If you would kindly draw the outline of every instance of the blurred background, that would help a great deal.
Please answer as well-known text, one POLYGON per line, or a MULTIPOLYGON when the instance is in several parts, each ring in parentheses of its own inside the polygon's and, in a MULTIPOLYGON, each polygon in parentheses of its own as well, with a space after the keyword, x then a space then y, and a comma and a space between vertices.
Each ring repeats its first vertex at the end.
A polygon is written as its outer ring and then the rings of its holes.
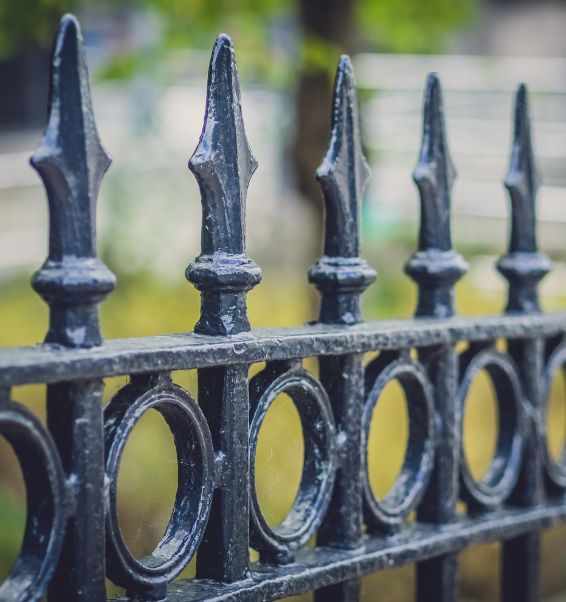
MULTIPOLYGON (((556 265, 541 287, 545 310, 566 307, 566 2, 499 0, 128 0, 0 0, 0 346, 39 343, 46 332, 47 310, 28 282, 47 254, 47 206, 40 180, 27 163, 45 124, 50 44, 61 14, 72 10, 81 20, 91 74, 94 109, 102 142, 115 161, 102 183, 98 206, 99 252, 118 277, 117 289, 101 307, 102 328, 107 338, 160 334, 191 330, 198 316, 198 293, 183 279, 184 268, 199 253, 200 205, 198 189, 186 166, 202 127, 208 59, 216 34, 224 30, 232 36, 238 60, 244 117, 249 141, 260 165, 250 185, 247 208, 248 253, 263 267, 264 281, 247 297, 254 327, 301 324, 316 317, 317 299, 306 279, 306 271, 321 251, 322 204, 313 174, 328 142, 332 81, 339 54, 349 52, 353 58, 358 85, 364 146, 372 171, 362 210, 363 255, 379 272, 378 282, 363 295, 366 318, 411 317, 415 304, 415 288, 401 271, 416 245, 418 198, 411 176, 420 143, 422 93, 426 72, 439 71, 444 90, 449 145, 459 174, 453 193, 453 241, 472 267, 457 288, 458 311, 463 314, 498 313, 504 308, 505 286, 492 265, 506 248, 508 203, 502 184, 510 151, 513 95, 520 80, 529 85, 536 155, 542 180, 538 203, 540 245, 556 265)), ((176 457, 170 434, 160 415, 146 414, 128 442, 120 474, 119 495, 121 525, 131 551, 140 558, 149 552, 163 533, 172 506, 176 484, 176 457)), ((256 484, 264 511, 273 525, 281 521, 293 502, 301 475, 303 447, 300 421, 292 402, 282 395, 269 412, 260 436, 256 484)), ((402 390, 393 382, 385 391, 372 420, 369 455, 372 484, 378 496, 386 495, 403 463, 407 434, 407 409, 402 390)), ((25 521, 25 491, 17 462, 7 443, 0 441, 0 575, 6 575, 17 556, 25 521)), ((467 461, 479 479, 490 464, 497 436, 498 410, 489 378, 482 374, 473 384, 466 407, 464 429, 467 461)), ((499 588, 499 545, 477 547, 462 554, 461 587, 464 600, 497 600, 499 588)), ((542 566, 545 600, 566 599, 566 530, 556 528, 544 536, 542 566)), ((364 578, 364 599, 410 600, 414 589, 414 569, 410 567, 364 578)), ((557 458, 566 434, 566 386, 557 376, 549 405, 550 451, 557 458)), ((45 387, 16 387, 14 397, 45 417, 45 387)), ((174 380, 196 394, 196 373, 174 374, 174 380)), ((125 378, 107 379, 107 399, 126 382, 125 378)), ((316 373, 316 362, 308 359, 305 364, 316 373)), ((193 562, 182 576, 192 575, 193 562)))

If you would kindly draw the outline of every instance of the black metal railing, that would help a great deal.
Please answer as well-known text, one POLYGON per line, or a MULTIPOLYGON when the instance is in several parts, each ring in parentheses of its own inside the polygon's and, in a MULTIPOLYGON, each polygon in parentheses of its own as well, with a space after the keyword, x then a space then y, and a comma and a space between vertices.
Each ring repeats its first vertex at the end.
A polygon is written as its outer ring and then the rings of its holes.
POLYGON ((440 82, 435 74, 428 77, 425 97, 423 143, 414 177, 422 200, 418 249, 405 268, 420 290, 415 320, 362 322, 359 297, 377 275, 359 255, 359 204, 369 172, 361 150, 353 72, 348 57, 341 58, 337 73, 329 149, 317 173, 326 205, 324 253, 308 273, 322 297, 319 322, 296 328, 249 330, 245 294, 261 280, 261 270, 245 251, 245 202, 247 186, 257 164, 246 139, 234 53, 229 37, 220 35, 212 51, 203 134, 189 164, 200 186, 203 210, 201 255, 187 268, 187 277, 202 293, 201 317, 193 333, 102 342, 96 306, 113 289, 115 278, 96 256, 95 211, 98 186, 110 162, 99 140, 92 111, 84 52, 78 22, 70 15, 62 19, 53 54, 48 126, 31 161, 46 185, 50 214, 49 254, 32 283, 50 307, 50 326, 44 345, 0 350, 0 433, 14 446, 27 486, 27 522, 19 559, 0 590, 0 601, 37 600, 47 588, 49 601, 106 601, 105 576, 126 589, 124 600, 269 600, 314 590, 318 601, 358 601, 361 577, 374 571, 416 562, 418 601, 455 601, 458 597, 458 552, 471 544, 503 540, 502 598, 507 602, 536 601, 539 589, 539 540, 543 529, 566 520, 566 453, 557 461, 546 453, 545 412, 550 380, 566 363, 566 314, 541 315, 536 288, 551 262, 537 249, 535 207, 537 181, 531 144, 526 89, 518 88, 511 166, 505 183, 511 198, 510 252, 496 266, 509 283, 508 307, 504 316, 464 318, 454 316, 453 288, 467 266, 452 246, 450 232, 450 192, 455 175, 446 140, 440 82), (178 488, 170 523, 152 554, 138 561, 129 551, 120 532, 116 506, 117 474, 125 444, 138 419, 151 407, 161 413, 173 434, 178 459, 178 488), (302 422, 305 450, 302 481, 293 508, 279 527, 269 526, 257 501, 253 467, 259 432, 270 405, 282 391, 292 397, 302 422), (389 494, 378 500, 370 486, 367 468, 369 422, 385 385, 396 379, 406 392, 409 422, 408 446, 401 475, 389 494), (499 433, 494 461, 482 480, 472 478, 462 451, 462 414, 470 383, 481 369, 491 376, 499 407, 499 433), (29 383, 47 383, 47 428, 11 397, 11 387, 29 383), (198 369, 198 401, 170 380, 171 370, 198 369), (131 380, 102 411, 103 377, 128 374, 131 380), (196 578, 173 581, 197 552, 196 578), (319 379, 302 367, 303 358, 319 359, 319 379), (249 366, 264 361, 267 366, 249 381, 249 366), (363 363, 364 352, 380 352, 367 366, 363 363), (250 547, 259 551, 261 561, 250 564, 250 547), (316 546, 304 546, 316 533, 316 546))

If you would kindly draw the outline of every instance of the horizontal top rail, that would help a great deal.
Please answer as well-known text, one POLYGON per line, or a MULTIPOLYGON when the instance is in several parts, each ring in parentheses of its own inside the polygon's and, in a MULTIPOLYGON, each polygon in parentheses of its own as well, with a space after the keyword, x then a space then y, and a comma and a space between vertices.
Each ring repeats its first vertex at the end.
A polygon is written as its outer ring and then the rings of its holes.
POLYGON ((566 332, 566 311, 541 315, 513 315, 482 317, 461 317, 442 319, 393 320, 371 321, 351 326, 316 324, 295 327, 258 329, 232 336, 207 336, 194 333, 185 333, 105 341, 101 346, 87 350, 67 348, 49 344, 26 347, 0 349, 0 387, 37 383, 50 383, 137 373, 165 371, 293 359, 313 356, 361 353, 376 350, 393 350, 453 343, 463 340, 470 342, 492 341, 498 338, 513 339, 554 336, 566 332))

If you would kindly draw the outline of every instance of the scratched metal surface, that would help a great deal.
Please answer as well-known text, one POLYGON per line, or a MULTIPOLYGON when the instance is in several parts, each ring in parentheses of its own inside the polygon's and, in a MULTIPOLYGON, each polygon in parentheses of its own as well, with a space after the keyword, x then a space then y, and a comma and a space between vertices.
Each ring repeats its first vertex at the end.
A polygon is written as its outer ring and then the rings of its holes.
POLYGON ((361 256, 359 240, 360 203, 369 173, 361 148, 354 74, 348 57, 341 57, 336 74, 329 147, 317 173, 326 206, 324 249, 308 276, 322 296, 318 322, 297 328, 252 330, 247 316, 246 293, 261 282, 261 268, 246 254, 245 203, 248 184, 258 165, 245 135, 234 49, 228 35, 220 34, 212 50, 203 131, 189 165, 197 180, 202 200, 202 252, 187 268, 186 277, 201 293, 201 316, 192 333, 103 342, 98 323, 98 305, 114 286, 115 278, 97 256, 95 218, 98 186, 110 163, 96 132, 79 25, 73 16, 63 17, 53 51, 49 121, 32 163, 44 181, 50 212, 49 252, 32 285, 50 307, 50 325, 43 345, 0 350, 0 433, 11 443, 21 464, 28 495, 28 520, 19 559, 0 589, 1 601, 38 600, 46 590, 49 601, 106 601, 105 576, 127 591, 119 600, 271 600, 314 590, 317 602, 360 600, 360 578, 370 572, 416 562, 417 600, 449 602, 458 600, 458 552, 472 544, 503 541, 502 598, 507 602, 535 602, 539 597, 539 542, 541 530, 566 521, 566 453, 556 460, 546 452, 545 412, 551 378, 566 365, 566 313, 541 314, 537 285, 552 267, 535 240, 537 179, 525 85, 519 87, 516 98, 515 133, 506 185, 510 197, 511 233, 508 251, 496 266, 510 284, 505 316, 462 318, 455 316, 453 289, 468 267, 452 246, 450 194, 457 170, 450 158, 439 77, 431 73, 426 82, 422 145, 413 177, 420 193, 421 225, 417 249, 405 269, 420 291, 413 320, 364 323, 359 296, 376 278, 376 272, 361 256), (151 408, 160 412, 170 428, 178 455, 178 489, 166 533, 151 554, 134 559, 123 539, 117 514, 117 477, 123 450, 137 421, 151 408), (279 526, 270 526, 262 514, 255 489, 254 461, 260 428, 274 400, 283 392, 292 398, 302 422, 305 456, 299 490, 291 511, 279 526), (398 481, 384 498, 376 498, 368 478, 368 438, 372 413, 386 385, 398 380, 408 399, 409 434, 407 450, 398 481), (473 479, 462 452, 462 416, 470 384, 482 369, 492 378, 499 409, 499 434, 494 460, 481 480, 473 479), (47 383, 47 427, 10 398, 11 387, 28 383, 47 383), (198 368, 197 398, 171 382, 170 371, 198 368), (103 377, 129 374, 130 380, 102 411, 103 377), (196 578, 174 581, 196 553, 196 578), (319 378, 302 367, 306 357, 319 358, 319 378), (249 366, 264 361, 266 366, 250 380, 249 366), (260 562, 250 563, 250 546, 260 553, 260 562), (364 352, 381 352, 365 365, 364 352), (305 546, 316 535, 315 548, 305 546), (495 346, 503 338, 505 352, 495 346))

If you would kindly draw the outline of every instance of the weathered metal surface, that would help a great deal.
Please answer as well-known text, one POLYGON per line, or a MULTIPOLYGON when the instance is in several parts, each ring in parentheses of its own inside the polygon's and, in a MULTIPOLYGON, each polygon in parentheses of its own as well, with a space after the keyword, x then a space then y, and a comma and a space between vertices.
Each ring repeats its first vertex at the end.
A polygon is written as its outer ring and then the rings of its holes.
POLYGON ((388 350, 430 347, 464 341, 478 342, 499 339, 522 339, 537 336, 548 338, 563 334, 566 329, 566 312, 535 316, 465 317, 442 320, 424 320, 374 321, 348 327, 329 325, 313 325, 274 329, 255 329, 250 333, 228 337, 205 337, 191 333, 109 340, 87 352, 44 345, 14 349, 0 349, 0 387, 31 383, 69 381, 94 377, 188 369, 255 362, 296 359, 315 356, 330 356, 379 350, 388 350))
POLYGON ((543 254, 538 251, 536 236, 536 197, 539 181, 533 152, 526 85, 520 84, 516 97, 514 128, 514 136, 509 169, 505 182, 511 200, 511 227, 508 254, 499 260, 497 268, 509 282, 508 312, 536 313, 540 311, 537 288, 537 284, 551 269, 553 263, 543 254))
POLYGON ((201 254, 187 269, 186 276, 201 292, 202 300, 200 320, 195 327, 195 332, 212 335, 230 335, 249 330, 245 297, 245 293, 261 280, 261 270, 245 253, 245 203, 248 184, 258 165, 247 141, 241 109, 240 90, 233 47, 229 37, 222 33, 217 39, 212 54, 208 76, 206 110, 203 128, 198 146, 189 162, 189 167, 196 177, 201 193, 202 209, 201 254))
POLYGON ((173 385, 166 375, 137 376, 120 390, 105 409, 106 474, 109 482, 106 525, 107 574, 115 583, 124 587, 132 597, 140 596, 149 599, 158 599, 164 596, 167 583, 176 577, 186 566, 194 554, 203 535, 210 511, 215 477, 214 457, 210 433, 202 412, 192 397, 180 387, 173 385), (132 555, 124 541, 120 530, 117 507, 118 474, 122 455, 129 436, 141 417, 150 409, 157 410, 163 417, 170 429, 175 444, 178 464, 178 484, 175 502, 167 529, 152 553, 139 560, 132 555))
MULTIPOLYGON (((492 512, 469 519, 464 519, 442 528, 432 524, 422 523, 405 527, 402 532, 390 536, 366 537, 358 550, 350 551, 321 547, 300 551, 293 564, 280 566, 265 564, 252 565, 251 578, 234 584, 224 584, 209 580, 184 581, 172 584, 168 589, 168 602, 205 601, 223 601, 238 602, 275 600, 327 586, 377 571, 396 567, 435 557, 439 554, 455 554, 468 546, 499 541, 566 522, 566 510, 563 499, 526 510, 509 509, 492 512)), ((126 602, 127 598, 115 598, 119 602, 126 602)))
POLYGON ((340 60, 337 71, 334 91, 331 136, 327 153, 316 173, 324 194, 325 216, 324 254, 309 271, 309 280, 315 284, 321 293, 321 305, 319 321, 323 323, 353 324, 361 321, 360 295, 376 277, 376 272, 360 257, 359 226, 361 198, 369 177, 369 168, 362 153, 354 75, 349 58, 343 55, 340 60))
POLYGON ((406 266, 406 271, 419 287, 419 294, 416 315, 420 317, 425 316, 446 317, 454 314, 453 285, 467 271, 467 265, 459 254, 452 249, 450 226, 451 189, 456 176, 456 171, 450 157, 446 138, 442 97, 440 83, 436 74, 430 74, 427 80, 424 105, 423 136, 418 164, 414 170, 413 177, 419 191, 421 202, 421 221, 419 235, 418 249, 406 266))
POLYGON ((127 589, 121 600, 270 600, 314 590, 317 602, 359 602, 361 575, 409 563, 417 563, 417 600, 451 602, 458 599, 458 552, 471 544, 503 541, 503 600, 533 602, 539 597, 539 542, 541 530, 566 521, 566 450, 558 460, 549 456, 546 443, 545 414, 552 377, 566 365, 566 313, 542 315, 536 285, 551 267, 534 238, 536 179, 524 85, 518 89, 511 167, 505 183, 511 196, 511 239, 508 253, 497 265, 510 284, 506 316, 455 318, 452 289, 467 267, 452 247, 450 232, 450 194, 455 172, 448 152, 439 80, 429 75, 425 97, 423 143, 414 176, 421 198, 421 224, 418 249, 405 268, 420 288, 415 319, 362 323, 360 296, 376 274, 360 256, 359 209, 368 173, 361 149, 354 78, 348 57, 341 57, 335 83, 330 146, 317 173, 326 206, 324 253, 308 274, 322 295, 319 321, 302 327, 250 330, 245 295, 261 278, 261 270, 245 253, 245 200, 248 183, 257 165, 245 137, 234 51, 227 35, 219 35, 211 57, 204 128, 190 165, 200 187, 203 213, 201 253, 186 273, 202 294, 201 317, 193 333, 101 342, 96 304, 114 287, 114 277, 95 256, 95 208, 98 185, 110 162, 96 134, 78 22, 65 16, 54 47, 49 120, 45 135, 31 162, 45 181, 50 209, 49 255, 33 284, 50 306, 50 327, 45 343, 32 347, 0 350, 0 433, 14 446, 27 486, 28 520, 19 560, 0 590, 0 601, 38 600, 47 587, 49 601, 101 602, 106 599, 104 576, 127 589), (170 523, 154 551, 144 559, 134 559, 123 540, 116 510, 117 478, 122 452, 137 421, 151 408, 160 412, 169 426, 177 449, 178 488, 170 523), (284 392, 292 398, 301 419, 305 449, 302 480, 292 510, 279 526, 268 526, 257 499, 254 463, 259 432, 273 401, 284 392), (402 473, 389 494, 378 500, 368 483, 368 435, 373 413, 385 386, 396 379, 407 396, 409 437, 402 473), (481 369, 493 380, 500 420, 495 461, 481 480, 472 479, 462 448, 462 417, 469 387, 481 369), (9 400, 12 386, 30 383, 47 383, 47 430, 26 410, 9 400), (197 400, 171 382, 171 370, 199 369, 197 400), (102 416, 103 377, 128 374, 132 380, 113 397, 102 416), (197 552, 196 578, 173 582, 197 552), (319 380, 301 365, 307 356, 319 358, 319 380), (265 368, 250 380, 250 365, 266 361, 265 368), (260 562, 250 563, 250 546, 260 552, 260 562), (498 339, 506 341, 506 351, 494 351, 498 339), (366 365, 364 352, 379 353, 366 365))
POLYGON ((98 189, 102 178, 110 165, 110 159, 101 145, 96 128, 91 102, 86 60, 78 22, 69 14, 62 20, 53 51, 49 106, 49 121, 40 145, 31 158, 31 163, 43 179, 49 202, 49 254, 47 260, 33 278, 33 287, 50 305, 50 325, 46 341, 72 347, 89 347, 100 344, 101 340, 98 323, 97 303, 114 288, 115 280, 113 275, 96 256, 95 220, 98 189))

